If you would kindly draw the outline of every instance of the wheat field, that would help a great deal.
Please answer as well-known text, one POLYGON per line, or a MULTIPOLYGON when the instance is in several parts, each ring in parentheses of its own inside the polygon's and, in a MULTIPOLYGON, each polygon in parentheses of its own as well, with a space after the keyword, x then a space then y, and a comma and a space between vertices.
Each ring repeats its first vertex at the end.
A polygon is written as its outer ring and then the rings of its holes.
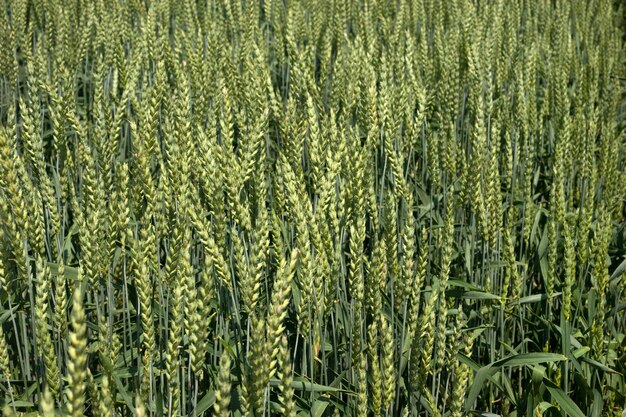
POLYGON ((626 69, 624 9, 613 0, 1 0, 0 5, 0 407, 6 417, 386 416, 626 417, 626 69))

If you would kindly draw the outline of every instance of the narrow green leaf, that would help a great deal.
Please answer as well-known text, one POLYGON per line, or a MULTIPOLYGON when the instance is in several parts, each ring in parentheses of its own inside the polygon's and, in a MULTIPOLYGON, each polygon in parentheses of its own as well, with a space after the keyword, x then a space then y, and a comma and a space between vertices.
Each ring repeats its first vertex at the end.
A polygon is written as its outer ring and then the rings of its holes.
POLYGON ((487 292, 475 291, 468 291, 464 293, 463 294, 462 298, 465 299, 486 300, 500 300, 500 297, 496 295, 487 292))
POLYGON ((584 413, 580 409, 568 395, 561 389, 549 380, 546 378, 543 379, 544 383, 546 387, 552 396, 554 400, 558 403, 562 410, 567 415, 571 417, 586 417, 584 413))
POLYGON ((190 417, 196 415, 200 415, 206 411, 214 405, 216 397, 215 396, 215 391, 211 391, 204 395, 203 397, 197 404, 195 410, 191 410, 187 417, 190 417))
POLYGON ((321 417, 328 406, 330 402, 321 400, 316 400, 311 408, 311 417, 321 417))
POLYGON ((547 362, 554 362, 566 360, 568 359, 561 354, 537 352, 538 353, 528 353, 511 356, 494 362, 481 368, 477 373, 475 377, 474 382, 469 391, 465 406, 467 412, 470 410, 487 380, 497 372, 499 368, 506 366, 511 366, 534 365, 547 362))

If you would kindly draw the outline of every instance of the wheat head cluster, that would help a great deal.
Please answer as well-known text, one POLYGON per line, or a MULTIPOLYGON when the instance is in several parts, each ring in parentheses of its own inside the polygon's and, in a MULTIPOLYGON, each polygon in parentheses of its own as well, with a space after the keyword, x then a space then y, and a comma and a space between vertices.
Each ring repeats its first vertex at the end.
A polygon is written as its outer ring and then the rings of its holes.
POLYGON ((625 417, 626 413, 626 173, 625 16, 617 0, 0 0, 0 408, 5 417, 199 417, 203 416, 432 417, 625 417))

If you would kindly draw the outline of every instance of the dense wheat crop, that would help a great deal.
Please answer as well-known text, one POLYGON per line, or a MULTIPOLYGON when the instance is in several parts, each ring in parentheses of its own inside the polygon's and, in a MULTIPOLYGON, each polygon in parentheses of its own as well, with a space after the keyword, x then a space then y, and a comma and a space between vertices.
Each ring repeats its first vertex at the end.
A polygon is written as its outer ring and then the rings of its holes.
POLYGON ((168 416, 516 416, 625 417, 626 383, 626 168, 623 11, 612 0, 292 0, 1 0, 0 5, 0 406, 5 416, 168 416))

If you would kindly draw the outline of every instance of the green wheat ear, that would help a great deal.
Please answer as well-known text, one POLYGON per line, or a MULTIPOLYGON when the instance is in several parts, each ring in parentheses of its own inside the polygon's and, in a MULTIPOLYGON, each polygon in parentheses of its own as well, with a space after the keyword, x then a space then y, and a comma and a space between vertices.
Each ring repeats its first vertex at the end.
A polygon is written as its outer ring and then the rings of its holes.
MULTIPOLYGON (((65 393, 66 400, 65 402, 67 414, 73 417, 82 417, 84 412, 85 400, 85 383, 87 376, 87 362, 88 358, 87 349, 87 331, 86 318, 83 301, 83 288, 81 283, 75 290, 72 298, 71 325, 71 330, 69 333, 69 341, 67 371, 68 382, 65 393)), ((79 267, 78 277, 80 282, 82 275, 82 267, 79 267)))
POLYGON ((282 405, 281 414, 287 416, 292 417, 296 415, 297 408, 294 399, 294 388, 291 386, 293 381, 291 359, 287 339, 284 335, 281 338, 278 363, 280 369, 278 375, 281 382, 279 397, 282 405))
POLYGON ((225 350, 220 357, 219 366, 219 370, 217 382, 216 398, 215 402, 214 411, 215 415, 221 417, 230 415, 231 389, 231 363, 230 354, 225 350))

